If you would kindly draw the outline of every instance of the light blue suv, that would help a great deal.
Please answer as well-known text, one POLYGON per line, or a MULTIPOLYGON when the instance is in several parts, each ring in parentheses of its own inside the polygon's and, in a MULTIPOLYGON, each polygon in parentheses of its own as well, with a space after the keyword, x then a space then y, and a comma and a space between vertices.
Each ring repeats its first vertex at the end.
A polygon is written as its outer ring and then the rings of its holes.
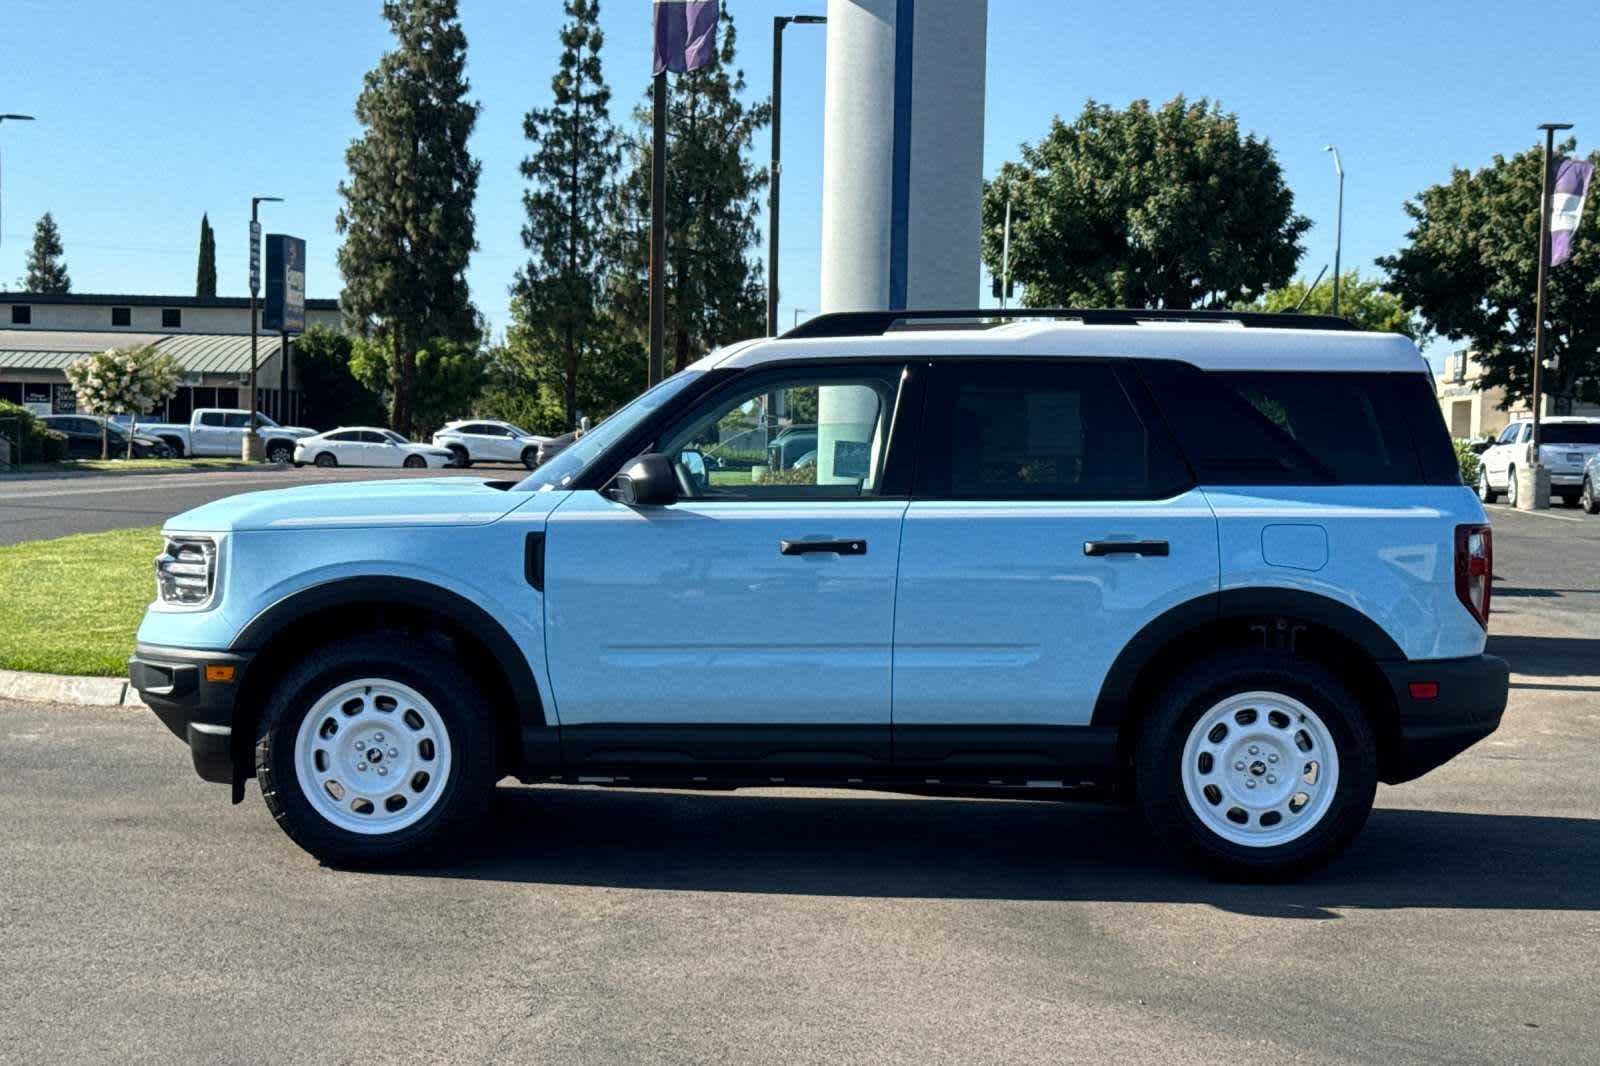
POLYGON ((855 313, 820 317, 784 337, 723 348, 650 390, 519 483, 459 478, 313 486, 235 496, 172 518, 130 673, 144 699, 189 746, 200 777, 232 785, 236 802, 253 775, 279 824, 308 851, 333 864, 416 862, 439 853, 483 817, 496 780, 694 788, 794 785, 1059 797, 1087 784, 1138 801, 1157 833, 1184 854, 1228 875, 1279 876, 1329 859, 1364 825, 1378 781, 1403 782, 1433 769, 1497 728, 1507 699, 1507 664, 1483 654, 1492 583, 1491 534, 1478 499, 1463 485, 1422 357, 1404 337, 1350 331, 1336 320, 1191 312, 1032 311, 998 326, 989 312, 855 313), (815 427, 815 455, 806 463, 773 464, 766 444, 794 426, 815 427))

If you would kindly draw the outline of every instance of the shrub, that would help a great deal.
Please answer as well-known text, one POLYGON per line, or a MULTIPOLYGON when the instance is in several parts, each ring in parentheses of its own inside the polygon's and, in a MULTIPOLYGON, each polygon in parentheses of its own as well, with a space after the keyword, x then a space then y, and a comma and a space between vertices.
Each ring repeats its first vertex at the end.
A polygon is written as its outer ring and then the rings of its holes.
POLYGON ((55 462, 63 459, 66 453, 66 439, 63 434, 46 428, 28 408, 0 399, 0 432, 9 437, 17 436, 21 439, 12 441, 19 449, 21 455, 13 460, 23 463, 55 462))
POLYGON ((1481 457, 1472 450, 1473 441, 1466 439, 1454 439, 1453 444, 1463 483, 1469 486, 1476 486, 1481 464, 1481 457))

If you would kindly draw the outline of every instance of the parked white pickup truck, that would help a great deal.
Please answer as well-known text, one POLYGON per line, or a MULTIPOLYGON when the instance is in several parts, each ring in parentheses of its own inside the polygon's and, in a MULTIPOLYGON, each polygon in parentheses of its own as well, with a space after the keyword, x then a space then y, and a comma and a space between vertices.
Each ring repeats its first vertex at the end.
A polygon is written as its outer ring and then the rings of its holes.
MULTIPOLYGON (((250 411, 241 409, 200 408, 194 411, 189 424, 155 423, 139 423, 139 432, 165 440, 179 456, 240 456, 244 438, 249 432, 250 411)), ((257 413, 257 433, 263 441, 263 453, 269 462, 288 463, 292 461, 296 441, 315 433, 313 429, 280 426, 266 415, 257 413)))

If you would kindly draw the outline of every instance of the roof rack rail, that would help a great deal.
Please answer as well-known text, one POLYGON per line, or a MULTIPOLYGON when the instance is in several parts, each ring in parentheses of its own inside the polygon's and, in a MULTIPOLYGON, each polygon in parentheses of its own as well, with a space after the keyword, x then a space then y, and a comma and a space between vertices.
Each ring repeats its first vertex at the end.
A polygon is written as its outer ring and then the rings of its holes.
POLYGON ((1249 328, 1352 330, 1358 328, 1344 318, 1325 315, 1219 310, 1146 309, 994 308, 976 309, 884 310, 836 312, 817 316, 780 335, 785 339, 810 339, 853 336, 879 336, 889 332, 900 323, 949 323, 948 328, 988 329, 1004 320, 1056 319, 1080 321, 1087 325, 1134 325, 1145 322, 1231 322, 1249 328))

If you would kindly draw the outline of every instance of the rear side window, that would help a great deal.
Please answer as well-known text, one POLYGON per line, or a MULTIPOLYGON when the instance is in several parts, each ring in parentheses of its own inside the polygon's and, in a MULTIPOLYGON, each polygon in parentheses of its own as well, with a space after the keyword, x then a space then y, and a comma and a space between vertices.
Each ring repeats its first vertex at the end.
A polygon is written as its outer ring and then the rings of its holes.
POLYGON ((1439 408, 1426 378, 1420 373, 1202 371, 1188 364, 1151 360, 1140 367, 1188 459, 1203 482, 1229 484, 1459 484, 1459 472, 1439 408))
POLYGON ((918 460, 916 495, 927 498, 1104 500, 1169 498, 1192 485, 1191 475, 1138 385, 1109 362, 984 362, 940 364, 926 402, 922 455, 918 460))
POLYGON ((1600 423, 1559 423, 1545 422, 1540 429, 1541 444, 1600 445, 1600 423))
POLYGON ((216 427, 221 426, 225 423, 221 412, 206 412, 201 415, 200 422, 202 425, 216 427))

